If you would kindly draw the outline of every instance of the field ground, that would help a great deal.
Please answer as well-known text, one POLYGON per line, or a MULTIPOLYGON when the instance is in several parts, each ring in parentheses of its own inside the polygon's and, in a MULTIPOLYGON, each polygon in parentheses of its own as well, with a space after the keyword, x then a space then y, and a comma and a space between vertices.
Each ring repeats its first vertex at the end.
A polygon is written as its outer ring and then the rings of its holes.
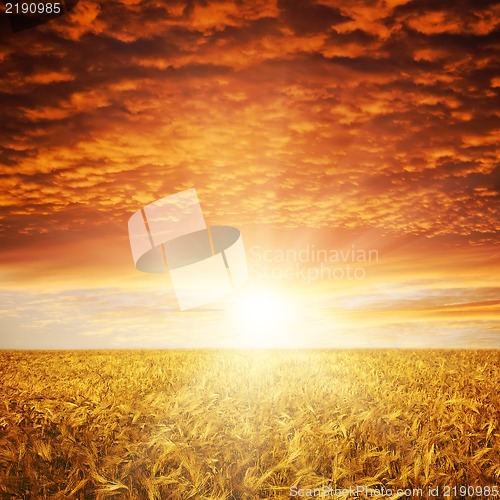
POLYGON ((500 351, 399 351, 395 350, 313 351, 166 351, 26 352, 0 351, 0 498, 51 498, 218 499, 289 498, 294 496, 330 491, 330 498, 350 498, 344 488, 363 488, 358 498, 373 498, 377 488, 387 498, 397 498, 401 488, 417 489, 403 498, 417 498, 420 487, 424 498, 438 486, 438 498, 493 498, 500 479, 500 351), (328 488, 338 488, 337 497, 328 488))

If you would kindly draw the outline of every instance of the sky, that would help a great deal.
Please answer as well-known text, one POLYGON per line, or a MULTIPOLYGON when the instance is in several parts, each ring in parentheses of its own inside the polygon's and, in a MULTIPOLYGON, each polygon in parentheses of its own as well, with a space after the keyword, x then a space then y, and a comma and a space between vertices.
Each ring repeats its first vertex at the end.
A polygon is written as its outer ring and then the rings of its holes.
POLYGON ((370 0, 110 1, 81 0, 71 12, 42 25, 13 34, 5 13, 0 18, 0 349, 208 347, 500 347, 500 200, 498 67, 500 7, 490 0, 370 0), (239 227, 247 253, 249 281, 235 296, 192 311, 179 312, 169 275, 144 274, 134 268, 127 230, 128 217, 150 202, 195 187, 207 224, 239 227), (349 251, 358 257, 371 251, 372 260, 333 258, 349 251))

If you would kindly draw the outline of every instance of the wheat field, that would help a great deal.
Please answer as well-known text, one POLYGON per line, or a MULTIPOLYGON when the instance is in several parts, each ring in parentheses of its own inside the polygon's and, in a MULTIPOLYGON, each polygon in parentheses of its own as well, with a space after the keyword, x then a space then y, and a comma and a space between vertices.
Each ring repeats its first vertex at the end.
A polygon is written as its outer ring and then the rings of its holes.
POLYGON ((499 427, 500 351, 437 350, 225 351, 177 351, 0 352, 0 494, 2 499, 91 498, 158 499, 353 498, 493 498, 499 495, 496 484, 500 482, 500 434, 499 427))

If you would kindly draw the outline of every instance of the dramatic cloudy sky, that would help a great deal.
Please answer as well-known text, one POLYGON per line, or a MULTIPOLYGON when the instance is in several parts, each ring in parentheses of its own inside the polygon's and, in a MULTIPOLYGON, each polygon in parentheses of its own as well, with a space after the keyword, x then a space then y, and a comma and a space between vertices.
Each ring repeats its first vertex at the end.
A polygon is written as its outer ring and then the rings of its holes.
MULTIPOLYGON (((232 336, 237 328, 220 307, 186 313, 178 313, 169 277, 140 274, 133 266, 127 234, 127 218, 146 203, 195 186, 208 223, 239 226, 249 253, 250 283, 257 290, 276 289, 291 309, 303 311, 291 345, 500 347, 499 142, 498 5, 488 0, 305 0, 177 1, 131 0, 98 2, 81 0, 71 13, 30 30, 12 33, 5 14, 0 18, 0 347, 93 347, 239 345, 232 336), (363 279, 282 279, 279 268, 318 268, 315 263, 279 262, 276 250, 313 248, 326 249, 374 249, 379 260, 363 267, 363 279), (273 277, 263 276, 263 263, 275 270, 273 277)), ((288 344, 284 332, 277 343, 288 344)))

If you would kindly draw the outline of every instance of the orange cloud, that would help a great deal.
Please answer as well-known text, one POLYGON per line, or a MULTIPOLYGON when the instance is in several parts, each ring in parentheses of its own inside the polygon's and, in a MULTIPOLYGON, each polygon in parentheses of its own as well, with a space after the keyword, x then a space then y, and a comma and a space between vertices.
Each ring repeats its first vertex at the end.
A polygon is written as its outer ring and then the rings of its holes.
MULTIPOLYGON (((195 186, 211 222, 302 233, 304 228, 319 230, 332 245, 331 230, 342 228, 356 233, 371 229, 403 239, 411 236, 440 243, 448 238, 465 255, 470 247, 484 247, 491 253, 498 234, 498 158, 497 67, 492 35, 497 16, 496 7, 391 0, 377 5, 361 0, 351 2, 279 0, 275 2, 175 1, 166 5, 134 0, 97 3, 80 2, 70 15, 19 34, 0 33, 2 140, 0 147, 0 233, 4 243, 1 253, 10 284, 18 277, 45 276, 44 266, 59 275, 91 264, 75 257, 89 237, 96 254, 104 255, 108 246, 126 245, 115 267, 107 258, 96 258, 103 275, 129 267, 125 229, 128 216, 143 205, 172 192, 195 186)), ((478 270, 482 265, 473 259, 466 265, 478 270)), ((448 258, 440 253, 439 266, 448 258)))

